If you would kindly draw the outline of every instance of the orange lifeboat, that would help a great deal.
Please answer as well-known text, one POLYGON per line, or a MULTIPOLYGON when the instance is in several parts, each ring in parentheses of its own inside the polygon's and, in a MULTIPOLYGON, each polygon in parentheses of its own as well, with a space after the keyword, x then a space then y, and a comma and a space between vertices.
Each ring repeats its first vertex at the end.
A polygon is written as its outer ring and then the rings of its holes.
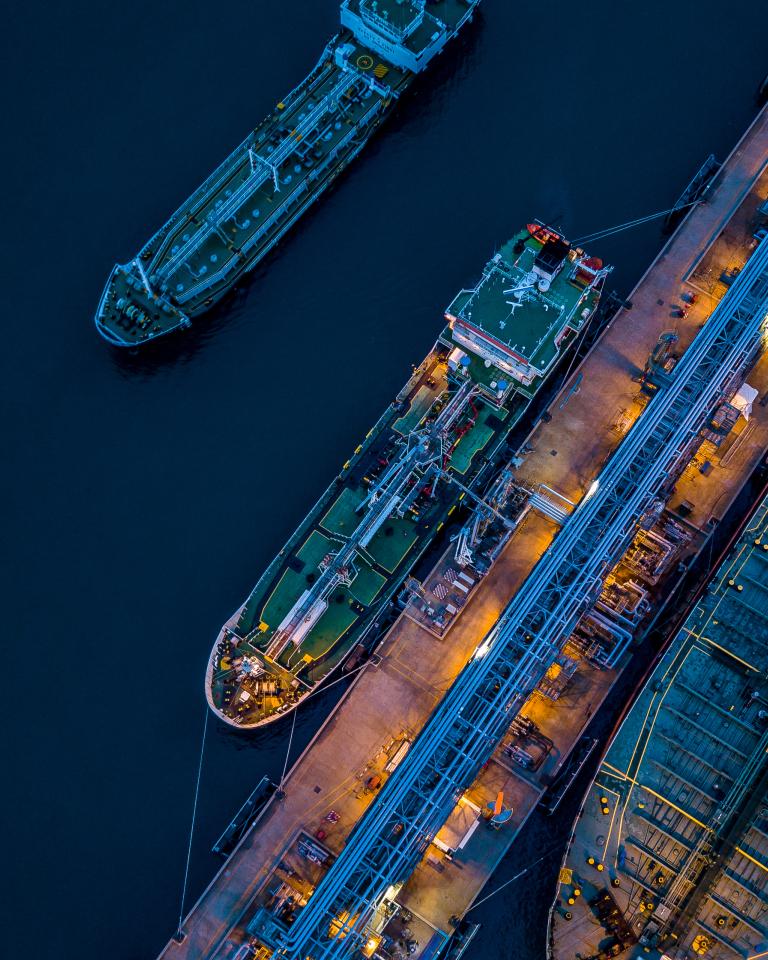
POLYGON ((554 240, 562 240, 562 237, 554 231, 540 224, 533 223, 529 223, 526 228, 534 240, 544 245, 547 241, 554 240))

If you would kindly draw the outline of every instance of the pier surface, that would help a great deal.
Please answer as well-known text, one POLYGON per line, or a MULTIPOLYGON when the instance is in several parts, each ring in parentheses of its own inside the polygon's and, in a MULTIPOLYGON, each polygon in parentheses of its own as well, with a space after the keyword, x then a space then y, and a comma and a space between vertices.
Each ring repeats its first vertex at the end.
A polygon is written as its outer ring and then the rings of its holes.
MULTIPOLYGON (((384 775, 389 750, 396 741, 413 738, 558 531, 554 522, 530 512, 450 630, 441 639, 403 615, 290 772, 281 800, 273 799, 184 920, 182 941, 171 940, 160 955, 164 960, 233 958, 247 938, 246 927, 280 864, 290 863, 299 834, 315 837, 322 829, 324 846, 335 855, 375 794, 367 781, 384 775)), ((727 288, 720 280, 723 270, 738 269, 746 259, 756 205, 768 196, 768 110, 763 110, 719 172, 704 203, 694 208, 630 295, 632 310, 621 310, 549 407, 550 421, 541 420, 530 435, 518 478, 531 487, 543 483, 577 503, 642 409, 638 378, 662 331, 675 329, 680 352, 689 344, 727 288), (681 311, 683 293, 696 295, 695 304, 681 311)), ((502 790, 513 819, 498 831, 481 823, 457 854, 446 861, 433 844, 397 899, 413 916, 412 933, 420 952, 450 935, 452 918, 465 914, 615 681, 615 671, 586 670, 558 701, 534 694, 524 710, 555 745, 546 763, 533 774, 496 754, 464 798, 471 809, 482 809, 502 790)), ((768 445, 768 409, 755 402, 749 423, 740 422, 733 436, 705 462, 690 468, 679 481, 671 507, 685 500, 690 528, 703 536, 724 513, 768 445)), ((762 396, 768 395, 768 363, 763 356, 747 379, 762 396)))

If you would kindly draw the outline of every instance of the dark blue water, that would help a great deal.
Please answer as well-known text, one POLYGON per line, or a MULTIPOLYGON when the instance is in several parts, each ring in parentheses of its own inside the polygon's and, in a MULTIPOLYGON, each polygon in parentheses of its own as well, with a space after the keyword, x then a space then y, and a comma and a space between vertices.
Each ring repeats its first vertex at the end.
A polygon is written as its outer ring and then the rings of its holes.
MULTIPOLYGON (((3 956, 88 960, 152 958, 175 928, 204 706, 203 671, 216 631, 436 337, 443 307, 512 231, 534 216, 555 220, 576 236, 668 206, 710 150, 723 158, 754 112, 753 93, 764 72, 764 6, 759 0, 568 4, 486 1, 479 22, 418 87, 340 183, 208 324, 159 350, 136 357, 112 353, 93 332, 92 313, 113 260, 127 258, 311 65, 338 21, 335 0, 292 5, 276 0, 73 2, 6 6, 3 28, 3 336, 0 358, 4 421, 2 614, 5 642, 3 956)), ((236 737, 211 725, 190 880, 190 899, 204 887, 216 866, 209 845, 258 778, 282 768, 288 731, 279 725, 256 737, 236 737)), ((480 956, 540 956, 538 909, 550 893, 555 863, 543 864, 541 886, 525 885, 523 923, 506 897, 488 914, 480 956)), ((613 286, 626 293, 659 246, 654 227, 606 240, 596 252, 617 264, 613 286)), ((321 697, 299 712, 294 750, 309 739, 329 705, 321 697)))

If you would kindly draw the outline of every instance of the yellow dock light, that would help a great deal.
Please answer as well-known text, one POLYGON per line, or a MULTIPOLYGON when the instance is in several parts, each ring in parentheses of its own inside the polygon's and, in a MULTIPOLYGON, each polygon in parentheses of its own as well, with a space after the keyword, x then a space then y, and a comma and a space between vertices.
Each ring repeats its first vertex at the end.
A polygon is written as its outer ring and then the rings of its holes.
POLYGON ((596 868, 598 872, 602 872, 604 870, 604 866, 603 864, 598 862, 596 865, 596 868))
POLYGON ((594 866, 596 862, 594 857, 591 856, 587 858, 587 862, 589 866, 594 866))
POLYGON ((381 942, 381 937, 372 934, 367 941, 362 951, 363 955, 368 958, 372 957, 381 942))
POLYGON ((474 656, 475 660, 483 658, 488 652, 490 648, 490 641, 486 639, 476 649, 474 656))
POLYGON ((586 503, 599 489, 599 480, 595 479, 591 484, 583 498, 582 503, 586 503))
POLYGON ((333 918, 329 926, 328 935, 331 939, 338 939, 343 940, 358 918, 359 914, 350 915, 349 910, 344 910, 333 918))
POLYGON ((573 893, 574 897, 578 897, 581 895, 581 891, 582 892, 580 888, 576 887, 575 889, 574 887, 573 893))
POLYGON ((606 806, 603 806, 602 808, 602 812, 605 816, 606 815, 610 813, 610 808, 606 806))
POLYGON ((608 803, 608 798, 605 796, 601 796, 600 801, 603 806, 607 805, 608 803))
POLYGON ((570 905, 574 905, 575 903, 575 899, 574 897, 570 897, 567 899, 567 903, 570 905))

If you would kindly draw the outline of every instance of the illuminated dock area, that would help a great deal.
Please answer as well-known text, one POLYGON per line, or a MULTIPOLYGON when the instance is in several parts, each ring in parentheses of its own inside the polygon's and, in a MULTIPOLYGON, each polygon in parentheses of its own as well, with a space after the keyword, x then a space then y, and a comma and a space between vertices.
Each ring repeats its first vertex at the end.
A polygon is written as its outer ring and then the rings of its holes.
MULTIPOLYGON (((768 111, 763 111, 721 170, 705 205, 695 208, 629 297, 633 309, 620 311, 579 369, 575 371, 548 409, 552 419, 542 418, 527 441, 527 453, 517 475, 531 487, 543 482, 577 503, 589 488, 599 466, 607 460, 648 403, 637 382, 660 334, 674 325, 681 351, 688 346, 730 286, 723 280, 738 274, 754 247, 755 213, 768 198, 768 111)), ((462 848, 445 859, 433 844, 397 898, 405 909, 430 920, 436 928, 450 935, 456 922, 468 910, 582 734, 592 714, 609 692, 618 672, 586 669, 582 660, 575 685, 554 703, 536 690, 520 713, 536 721, 538 734, 554 741, 547 764, 533 774, 508 761, 508 736, 464 797, 485 813, 501 790, 514 815, 499 831, 482 824, 462 848), (440 857, 443 870, 436 869, 440 857)), ((705 440, 677 482, 667 505, 671 517, 684 522, 691 536, 678 560, 696 553, 768 448, 768 410, 756 402, 748 421, 742 417, 721 446, 705 440)), ((565 888, 555 916, 562 940, 555 960, 571 960, 578 953, 589 958, 599 952, 593 929, 583 916, 584 942, 574 937, 572 925, 563 921, 570 889, 565 888)), ((763 353, 746 376, 760 398, 768 398, 768 354, 763 353)), ((636 911, 642 899, 640 886, 634 885, 636 911)))
MULTIPOLYGON (((642 410, 637 381, 661 333, 673 329, 678 336, 677 351, 683 352, 727 289, 721 281, 722 272, 738 270, 747 259, 756 211, 768 194, 768 112, 763 109, 716 176, 704 203, 695 206, 629 296, 632 309, 619 311, 582 366, 574 371, 560 395, 551 406, 552 422, 540 421, 528 439, 529 450, 517 475, 525 482, 548 484, 575 502, 586 492, 595 474, 595 465, 605 461, 642 410)), ((705 522, 708 518, 703 503, 696 515, 705 522)), ((728 504, 721 500, 716 506, 723 513, 728 504)))
MULTIPOLYGON (((268 957, 269 916, 291 925, 326 883, 364 811, 371 811, 426 722, 514 595, 552 542, 558 525, 533 508, 526 516, 449 631, 442 639, 403 615, 284 782, 285 799, 273 801, 184 921, 182 942, 171 941, 161 955, 165 958, 227 958, 268 957)), ((648 403, 638 381, 660 335, 674 325, 681 354, 731 286, 719 276, 746 263, 755 210, 768 197, 768 114, 762 113, 719 173, 705 204, 695 208, 631 295, 633 310, 622 310, 550 407, 551 420, 540 423, 528 439, 516 478, 530 489, 543 484, 578 503, 648 403)), ((420 862, 408 880, 380 902, 373 937, 357 953, 384 958, 441 956, 458 919, 466 912, 582 734, 588 719, 607 695, 630 650, 631 637, 599 662, 586 637, 573 635, 556 670, 550 670, 517 711, 510 729, 432 842, 429 835, 420 862), (502 793, 512 816, 495 830, 483 815, 502 793)), ((768 410, 755 401, 748 421, 743 416, 726 434, 697 445, 669 503, 664 534, 648 531, 655 544, 672 542, 678 526, 686 532, 668 556, 680 561, 700 549, 712 518, 721 517, 768 445, 768 410)), ((768 364, 761 358, 746 376, 760 397, 768 393, 768 364)), ((354 937, 331 939, 325 956, 353 955, 358 933, 354 937)), ((651 550, 644 540, 624 562, 627 569, 645 570, 651 550)), ((629 573, 613 585, 628 593, 629 573)), ((595 637, 603 621, 595 615, 595 637)), ((342 928, 357 917, 340 920, 342 928)))
POLYGON ((365 784, 373 776, 382 776, 394 744, 413 739, 476 647, 478 640, 498 618, 508 592, 521 583, 550 542, 556 527, 549 521, 530 512, 514 537, 515 549, 506 549, 444 642, 404 616, 399 619, 377 652, 378 664, 369 663, 292 770, 284 784, 285 799, 271 802, 260 821, 248 834, 192 910, 184 925, 186 936, 182 943, 171 940, 160 956, 164 958, 208 958, 231 955, 226 946, 246 941, 245 927, 255 906, 254 899, 272 876, 279 862, 289 856, 301 831, 313 836, 322 828, 326 834, 322 844, 332 853, 339 853, 349 833, 375 794, 365 784), (339 815, 336 823, 325 820, 331 811, 339 815))

